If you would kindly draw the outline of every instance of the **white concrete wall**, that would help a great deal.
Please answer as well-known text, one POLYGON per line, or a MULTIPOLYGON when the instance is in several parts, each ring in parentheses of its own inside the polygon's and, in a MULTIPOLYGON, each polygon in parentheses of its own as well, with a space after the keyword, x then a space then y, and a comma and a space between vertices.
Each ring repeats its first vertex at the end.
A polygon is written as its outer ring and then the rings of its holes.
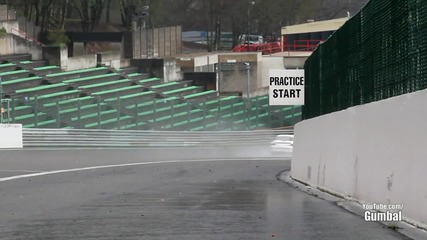
POLYGON ((163 74, 163 78, 165 83, 166 82, 181 80, 183 76, 182 75, 180 69, 180 68, 177 64, 175 59, 164 59, 163 74))
POLYGON ((12 34, 6 34, 1 36, 0 37, 0 55, 17 54, 31 54, 33 60, 41 60, 42 58, 42 47, 34 43, 26 41, 26 40, 20 37, 16 36, 12 34))
POLYGON ((91 54, 89 55, 85 55, 76 57, 72 57, 68 58, 67 64, 66 67, 66 71, 76 70, 78 69, 91 68, 96 67, 97 63, 96 55, 95 54, 91 54))
POLYGON ((122 59, 120 60, 113 60, 106 64, 106 65, 117 69, 121 68, 130 67, 131 65, 130 59, 122 59))
POLYGON ((19 25, 18 21, 3 21, 1 22, 0 23, 0 29, 3 28, 5 28, 8 33, 11 33, 18 34, 19 26, 19 25))
POLYGON ((251 96, 264 96, 269 94, 269 88, 267 87, 263 87, 265 88, 261 88, 257 89, 251 93, 251 96))
POLYGON ((282 57, 277 57, 263 56, 262 61, 263 62, 262 66, 262 70, 261 87, 263 87, 264 88, 269 86, 269 73, 270 69, 284 69, 284 58, 282 57))
POLYGON ((288 34, 307 33, 313 32, 330 31, 334 31, 340 28, 349 18, 336 18, 338 19, 334 19, 322 21, 318 21, 310 23, 306 23, 288 26, 282 27, 281 32, 282 35, 288 34))
POLYGON ((194 57, 194 66, 195 68, 210 65, 217 64, 218 62, 218 54, 210 54, 212 55, 208 55, 202 56, 194 57))
POLYGON ((7 22, 0 22, 0 28, 5 28, 8 33, 19 34, 18 29, 19 31, 19 26, 18 21, 11 21, 7 22))
POLYGON ((363 202, 378 203, 405 204, 402 213, 407 220, 424 228, 427 228, 427 126, 426 122, 427 116, 426 106, 427 98, 427 89, 377 102, 350 108, 346 110, 325 115, 298 123, 295 128, 294 150, 293 154, 291 175, 295 178, 310 184, 363 202))

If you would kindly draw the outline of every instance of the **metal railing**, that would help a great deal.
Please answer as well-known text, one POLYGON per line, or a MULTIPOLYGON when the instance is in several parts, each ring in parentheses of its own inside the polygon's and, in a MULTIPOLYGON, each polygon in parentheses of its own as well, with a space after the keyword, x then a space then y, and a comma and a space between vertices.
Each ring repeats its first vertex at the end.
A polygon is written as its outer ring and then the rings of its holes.
POLYGON ((23 129, 23 141, 24 147, 54 148, 63 147, 82 147, 87 148, 110 147, 131 147, 135 148, 146 147, 196 147, 233 146, 262 145, 270 144, 275 139, 277 135, 288 134, 293 134, 293 129, 275 130, 241 131, 196 131, 192 132, 188 131, 133 131, 111 130, 99 130, 57 129, 23 129))
POLYGON ((45 46, 45 45, 34 38, 30 36, 29 37, 26 33, 14 28, 12 28, 11 31, 12 34, 22 38, 26 40, 34 43, 41 46, 45 46))

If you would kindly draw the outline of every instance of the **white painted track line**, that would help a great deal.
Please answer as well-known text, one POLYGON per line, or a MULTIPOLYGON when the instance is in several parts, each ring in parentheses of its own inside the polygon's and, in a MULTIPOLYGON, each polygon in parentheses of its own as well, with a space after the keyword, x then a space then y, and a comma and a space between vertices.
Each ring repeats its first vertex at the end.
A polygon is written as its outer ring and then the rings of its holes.
POLYGON ((229 161, 286 161, 281 159, 204 159, 202 160, 179 160, 161 161, 143 162, 131 163, 121 164, 107 165, 97 166, 78 168, 58 170, 41 172, 37 172, 33 173, 0 178, 0 182, 4 182, 8 181, 34 177, 50 175, 62 173, 77 172, 82 171, 102 169, 111 168, 122 167, 133 166, 148 165, 157 164, 178 163, 201 162, 229 161))
POLYGON ((29 170, 20 170, 6 169, 4 170, 0 169, 0 173, 3 172, 16 172, 31 173, 39 173, 43 171, 29 170))

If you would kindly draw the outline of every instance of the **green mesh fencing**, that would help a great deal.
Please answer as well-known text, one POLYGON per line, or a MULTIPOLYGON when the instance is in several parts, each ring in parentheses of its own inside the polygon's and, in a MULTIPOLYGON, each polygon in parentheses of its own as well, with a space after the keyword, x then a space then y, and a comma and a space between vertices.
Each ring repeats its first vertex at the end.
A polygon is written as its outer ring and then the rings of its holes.
POLYGON ((211 130, 248 130, 278 128, 288 126, 292 126, 301 120, 301 106, 269 106, 268 96, 260 96, 247 99, 240 97, 228 97, 209 99, 189 102, 176 97, 164 98, 136 98, 128 99, 122 96, 104 99, 91 96, 69 97, 59 100, 52 100, 38 96, 19 98, 9 98, 0 104, 4 111, 0 113, 0 123, 21 123, 24 128, 63 128, 86 129, 152 130, 182 130, 186 131, 211 130))
POLYGON ((320 45, 307 60, 305 64, 306 86, 306 94, 305 105, 302 110, 302 119, 307 119, 347 108, 353 106, 380 100, 427 88, 427 5, 425 0, 371 0, 360 12, 349 20, 324 43, 320 45))

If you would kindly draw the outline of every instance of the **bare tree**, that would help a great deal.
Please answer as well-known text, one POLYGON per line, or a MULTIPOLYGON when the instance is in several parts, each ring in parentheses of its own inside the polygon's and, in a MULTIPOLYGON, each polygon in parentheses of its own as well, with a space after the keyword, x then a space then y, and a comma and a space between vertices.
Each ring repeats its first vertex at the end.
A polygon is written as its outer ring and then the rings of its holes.
POLYGON ((85 32, 91 32, 98 24, 101 18, 102 14, 105 4, 105 0, 73 0, 73 5, 80 17, 82 26, 82 31, 85 32))

